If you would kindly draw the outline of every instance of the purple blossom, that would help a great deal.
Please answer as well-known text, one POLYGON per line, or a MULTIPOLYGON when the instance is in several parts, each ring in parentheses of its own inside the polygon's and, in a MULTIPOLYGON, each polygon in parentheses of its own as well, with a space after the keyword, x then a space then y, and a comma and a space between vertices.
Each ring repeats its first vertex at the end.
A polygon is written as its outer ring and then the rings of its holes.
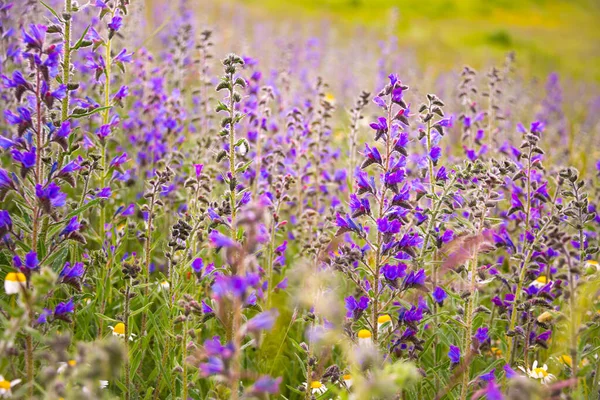
POLYGON ((275 323, 277 316, 277 310, 272 310, 260 313, 255 316, 247 322, 246 327, 247 331, 252 333, 259 332, 265 330, 271 330, 275 323))
POLYGON ((434 301, 442 306, 444 301, 448 296, 444 289, 438 286, 436 286, 432 293, 432 298, 433 296, 434 301))
POLYGON ((348 296, 345 300, 345 305, 347 312, 347 317, 351 317, 355 319, 359 319, 362 314, 368 307, 369 303, 369 299, 365 296, 361 296, 359 300, 352 296, 348 296))
POLYGON ((461 353, 460 348, 456 346, 452 345, 450 345, 450 350, 449 348, 448 356, 452 364, 455 365, 460 363, 461 353))

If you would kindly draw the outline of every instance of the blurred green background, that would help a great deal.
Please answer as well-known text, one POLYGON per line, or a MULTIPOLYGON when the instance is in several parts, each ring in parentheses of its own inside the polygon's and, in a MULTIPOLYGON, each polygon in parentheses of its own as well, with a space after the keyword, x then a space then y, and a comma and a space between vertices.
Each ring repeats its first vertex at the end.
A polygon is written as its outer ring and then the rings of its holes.
POLYGON ((451 67, 468 63, 476 68, 493 62, 497 64, 509 50, 516 50, 519 69, 531 74, 545 74, 555 71, 572 78, 600 82, 600 0, 329 0, 233 0, 266 17, 297 21, 304 19, 328 20, 341 29, 362 25, 385 33, 393 30, 398 36, 400 48, 416 49, 415 54, 422 65, 432 64, 451 67), (399 13, 395 26, 389 27, 393 8, 399 13))

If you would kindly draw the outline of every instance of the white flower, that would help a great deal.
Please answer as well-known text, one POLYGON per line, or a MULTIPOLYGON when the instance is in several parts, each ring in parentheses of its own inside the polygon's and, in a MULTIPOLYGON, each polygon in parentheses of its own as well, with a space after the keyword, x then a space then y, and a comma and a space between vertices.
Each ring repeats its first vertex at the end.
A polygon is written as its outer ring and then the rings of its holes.
POLYGON ((391 315, 385 314, 378 317, 378 322, 377 324, 378 328, 378 332, 382 333, 386 333, 391 331, 392 327, 392 320, 390 316, 391 315))
POLYGON ((5 398, 7 398, 12 397, 12 393, 11 388, 20 383, 22 379, 18 379, 11 381, 5 380, 3 376, 1 374, 0 376, 0 397, 5 398))
POLYGON ((168 281, 162 281, 159 285, 161 289, 168 292, 170 288, 170 285, 168 281))
POLYGON ((109 382, 106 380, 99 380, 100 386, 101 389, 105 389, 104 388, 108 387, 109 382))
POLYGON ((352 387, 353 383, 352 375, 348 374, 344 374, 346 375, 343 375, 343 382, 346 387, 346 388, 350 389, 352 387))
POLYGON ((7 295, 17 294, 26 287, 26 278, 24 274, 20 272, 9 272, 6 276, 4 282, 4 288, 7 295))
MULTIPOLYGON (((113 336, 116 336, 121 338, 125 338, 125 324, 121 322, 119 322, 113 327, 114 326, 109 326, 112 331, 113 336)), ((137 336, 134 334, 130 334, 129 339, 129 341, 133 341, 135 336, 137 336)))
POLYGON ((70 360, 67 362, 59 362, 59 366, 56 373, 61 374, 64 372, 70 367, 75 367, 77 363, 76 360, 70 360))
POLYGON ((364 347, 368 347, 372 345, 373 343, 372 339, 372 335, 370 331, 365 329, 361 329, 357 334, 358 338, 358 342, 359 346, 364 347))
MULTIPOLYGON (((321 395, 327 392, 327 387, 324 385, 319 381, 313 381, 310 383, 310 387, 312 394, 321 395)), ((306 387, 308 386, 307 383, 302 384, 306 387)))
POLYGON ((549 282, 551 283, 552 281, 548 281, 547 277, 543 275, 541 276, 540 276, 534 281, 530 284, 537 288, 541 288, 545 286, 549 282))
POLYGON ((518 367, 524 372, 531 378, 540 380, 542 384, 547 384, 555 380, 556 378, 554 375, 547 372, 548 368, 545 363, 542 368, 538 368, 538 362, 537 360, 533 362, 531 369, 527 368, 526 370, 523 366, 518 367))

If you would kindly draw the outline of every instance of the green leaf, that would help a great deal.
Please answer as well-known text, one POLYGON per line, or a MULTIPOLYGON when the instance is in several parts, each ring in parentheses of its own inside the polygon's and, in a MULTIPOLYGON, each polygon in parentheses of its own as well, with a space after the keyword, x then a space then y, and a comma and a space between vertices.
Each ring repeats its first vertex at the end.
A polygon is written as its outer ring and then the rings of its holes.
POLYGON ((111 106, 103 106, 94 109, 88 112, 83 113, 79 114, 72 114, 67 118, 72 118, 76 119, 92 115, 109 109, 113 107, 111 106))
POLYGON ((45 1, 40 0, 40 3, 52 13, 59 21, 63 22, 63 20, 55 10, 50 6, 44 2, 45 1))
POLYGON ((148 303, 142 307, 130 313, 130 317, 133 317, 148 309, 155 303, 152 302, 150 302, 148 303))
POLYGON ((71 48, 71 50, 75 50, 79 49, 82 45, 84 41, 86 35, 90 27, 90 25, 88 25, 83 32, 79 39, 71 48))

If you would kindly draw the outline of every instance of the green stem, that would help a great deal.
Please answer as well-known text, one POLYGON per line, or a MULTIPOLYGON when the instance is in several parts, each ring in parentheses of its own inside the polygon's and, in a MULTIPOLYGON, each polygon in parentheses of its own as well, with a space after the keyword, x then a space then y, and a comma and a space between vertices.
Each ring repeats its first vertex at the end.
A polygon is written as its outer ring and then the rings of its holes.
MULTIPOLYGON (((557 187, 551 203, 553 207, 552 212, 548 220, 540 229, 535 236, 533 241, 528 248, 526 258, 520 263, 520 270, 516 290, 514 294, 515 297, 513 303, 508 331, 513 331, 516 325, 518 312, 517 312, 516 308, 520 300, 521 292, 522 292, 528 264, 538 243, 545 231, 550 225, 554 216, 555 206, 559 191, 559 188, 557 187)), ((515 335, 512 339, 508 341, 508 349, 505 355, 506 362, 510 362, 512 358, 512 353, 515 347, 517 336, 515 335)))
POLYGON ((130 378, 129 345, 129 320, 130 300, 131 280, 128 281, 125 296, 125 308, 124 315, 125 327, 124 331, 125 335, 125 349, 126 347, 125 356, 125 400, 129 400, 131 395, 130 390, 130 378))
POLYGON ((186 315, 186 319, 183 323, 183 328, 182 351, 182 361, 183 387, 182 389, 183 393, 182 400, 188 400, 188 371, 186 357, 187 359, 187 332, 188 328, 187 319, 186 315))
MULTIPOLYGON (((65 13, 69 17, 65 18, 64 29, 64 47, 63 70, 63 84, 68 87, 70 82, 70 70, 71 62, 70 64, 71 52, 71 22, 72 0, 65 0, 65 13)), ((67 87, 66 94, 62 101, 61 120, 64 121, 68 119, 69 99, 69 91, 67 87)))

